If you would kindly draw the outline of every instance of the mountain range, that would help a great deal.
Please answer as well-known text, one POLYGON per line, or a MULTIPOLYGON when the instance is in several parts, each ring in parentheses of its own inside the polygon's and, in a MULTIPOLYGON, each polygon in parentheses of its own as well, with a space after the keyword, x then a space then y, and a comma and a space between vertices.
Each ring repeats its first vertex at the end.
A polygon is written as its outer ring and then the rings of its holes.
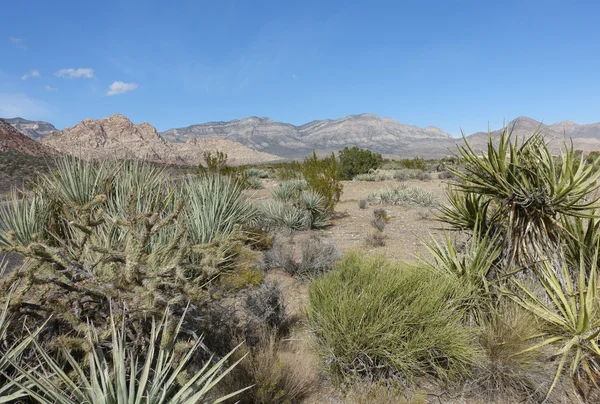
POLYGON ((174 143, 165 140, 151 124, 147 123, 135 124, 123 115, 116 114, 112 116, 98 120, 86 119, 73 127, 69 127, 45 137, 41 143, 59 151, 85 158, 98 158, 102 157, 119 158, 138 158, 168 164, 197 165, 203 161, 203 152, 209 152, 224 151, 228 153, 230 163, 234 165, 265 162, 279 160, 279 157, 250 149, 238 143, 221 139, 189 139, 184 143, 174 143))
MULTIPOLYGON (((273 161, 279 158, 301 158, 315 151, 321 155, 339 150, 346 146, 357 146, 381 153, 387 157, 407 157, 420 156, 428 158, 436 158, 449 155, 465 142, 433 126, 422 128, 401 123, 391 118, 381 118, 372 114, 350 115, 340 119, 317 120, 298 126, 265 118, 252 117, 226 122, 212 122, 172 129, 159 133, 149 122, 135 125, 122 115, 116 114, 111 117, 98 120, 87 119, 70 128, 59 131, 52 131, 53 126, 45 122, 35 122, 17 118, 9 121, 33 139, 43 139, 43 143, 60 151, 85 156, 110 155, 120 157, 136 157, 176 164, 198 164, 203 151, 226 150, 232 163, 240 164, 273 161)), ((585 151, 600 150, 600 123, 581 125, 568 121, 547 125, 527 117, 520 117, 506 124, 517 137, 528 136, 536 130, 542 131, 553 149, 558 150, 566 139, 572 140, 574 147, 585 151)), ((481 150, 486 146, 488 132, 478 132, 466 137, 475 149, 481 150)), ((497 138, 502 130, 491 131, 492 137, 497 138)))
POLYGON ((26 136, 10 124, 6 120, 0 119, 0 152, 4 153, 9 152, 36 157, 42 157, 56 155, 56 151, 26 136))

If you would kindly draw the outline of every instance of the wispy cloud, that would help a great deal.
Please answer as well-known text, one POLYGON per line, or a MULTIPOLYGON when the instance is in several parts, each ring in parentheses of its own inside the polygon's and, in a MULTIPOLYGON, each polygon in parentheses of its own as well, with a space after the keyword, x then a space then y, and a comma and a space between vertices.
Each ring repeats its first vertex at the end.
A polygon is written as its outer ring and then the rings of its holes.
POLYGON ((50 91, 58 91, 58 89, 54 87, 52 87, 48 85, 47 84, 44 88, 45 90, 50 91))
POLYGON ((108 91, 105 95, 110 96, 120 94, 135 90, 135 89, 139 87, 139 85, 135 83, 126 83, 119 81, 114 81, 110 86, 108 91))
POLYGON ((86 78, 90 79, 94 77, 94 70, 90 68, 79 68, 75 69, 71 68, 63 69, 56 72, 55 71, 55 75, 59 77, 78 78, 86 78))
POLYGON ((298 78, 296 74, 294 72, 291 76, 293 80, 296 80, 298 78))
POLYGON ((27 48, 27 47, 23 38, 11 37, 9 37, 9 39, 13 45, 20 49, 22 49, 26 50, 27 48))
POLYGON ((0 116, 5 117, 21 117, 29 119, 40 119, 49 118, 51 114, 45 104, 29 97, 21 93, 0 93, 0 116))
POLYGON ((22 80, 26 80, 30 78, 36 77, 40 77, 40 75, 39 71, 35 70, 31 70, 31 71, 25 74, 21 77, 22 80))

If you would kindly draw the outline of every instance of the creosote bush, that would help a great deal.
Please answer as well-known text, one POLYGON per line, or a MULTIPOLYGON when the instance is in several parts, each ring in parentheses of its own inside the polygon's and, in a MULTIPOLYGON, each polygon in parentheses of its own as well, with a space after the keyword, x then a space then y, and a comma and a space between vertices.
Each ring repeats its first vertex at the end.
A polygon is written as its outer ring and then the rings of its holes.
POLYGON ((355 146, 350 148, 346 147, 338 153, 339 159, 339 164, 340 178, 343 180, 347 180, 356 179, 356 176, 367 174, 372 170, 376 170, 382 165, 383 161, 381 154, 371 152, 370 150, 364 149, 355 146))

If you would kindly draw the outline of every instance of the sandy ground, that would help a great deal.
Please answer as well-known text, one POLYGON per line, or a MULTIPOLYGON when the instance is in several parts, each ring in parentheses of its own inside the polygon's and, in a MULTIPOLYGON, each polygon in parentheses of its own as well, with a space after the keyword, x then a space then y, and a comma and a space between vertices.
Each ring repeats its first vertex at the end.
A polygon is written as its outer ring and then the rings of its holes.
MULTIPOLYGON (((429 181, 414 180, 403 182, 406 186, 423 188, 434 193, 436 201, 432 207, 413 206, 406 204, 392 206, 388 205, 369 204, 366 209, 359 209, 359 200, 367 198, 370 194, 383 189, 397 187, 400 183, 393 181, 370 182, 348 181, 343 182, 344 187, 341 200, 336 207, 336 214, 327 228, 306 233, 317 233, 336 242, 341 253, 360 248, 369 253, 379 253, 391 258, 406 260, 412 260, 418 255, 427 253, 421 240, 428 240, 433 235, 439 234, 442 223, 436 220, 434 213, 436 209, 436 205, 444 201, 447 182, 437 179, 429 181), (368 246, 365 242, 365 238, 373 229, 370 224, 374 208, 384 208, 392 219, 383 233, 386 235, 385 246, 376 248, 368 246)), ((276 186, 277 182, 272 180, 263 180, 264 189, 252 191, 252 198, 262 202, 268 200, 272 189, 276 186)), ((297 233, 291 237, 306 237, 301 233, 297 233)))

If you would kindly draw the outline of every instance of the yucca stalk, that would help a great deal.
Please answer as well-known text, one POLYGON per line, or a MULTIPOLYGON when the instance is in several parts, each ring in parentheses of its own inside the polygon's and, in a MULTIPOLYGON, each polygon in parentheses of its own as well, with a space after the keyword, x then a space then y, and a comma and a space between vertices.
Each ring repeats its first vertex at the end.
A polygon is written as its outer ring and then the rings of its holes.
MULTIPOLYGON (((129 348, 126 339, 126 328, 124 323, 118 329, 111 314, 112 340, 110 353, 103 347, 95 329, 89 325, 88 342, 93 348, 86 361, 87 367, 73 357, 68 349, 62 348, 65 362, 59 362, 47 352, 46 348, 34 340, 34 344, 38 357, 39 365, 32 369, 16 364, 15 367, 26 382, 15 380, 15 384, 19 385, 31 399, 43 404, 70 404, 83 403, 106 404, 161 404, 165 403, 192 404, 208 402, 207 395, 244 357, 226 368, 226 363, 237 348, 215 363, 209 360, 187 380, 181 380, 190 369, 192 357, 202 342, 198 340, 182 354, 175 351, 168 329, 169 320, 168 309, 159 323, 153 321, 150 339, 144 362, 140 363, 136 352, 129 348)), ((247 387, 211 401, 213 403, 220 403, 243 392, 251 387, 247 387)), ((174 331, 175 335, 179 333, 183 320, 183 316, 174 331)))
POLYGON ((597 197, 590 197, 600 184, 596 182, 600 174, 592 165, 583 164, 583 156, 577 165, 572 145, 565 145, 565 149, 558 160, 552 155, 541 133, 537 130, 523 143, 519 144, 518 139, 511 141, 512 129, 504 129, 500 135, 498 145, 494 145, 491 134, 488 135, 487 153, 479 155, 463 135, 465 146, 459 146, 460 168, 453 168, 449 170, 462 181, 453 185, 457 191, 480 195, 494 204, 493 221, 504 227, 506 235, 505 241, 509 259, 524 264, 531 264, 535 259, 535 252, 539 250, 547 254, 556 249, 564 233, 560 225, 560 217, 590 217, 590 210, 596 206, 597 197))
POLYGON ((599 346, 600 324, 600 299, 597 293, 598 286, 597 271, 598 250, 591 262, 585 258, 585 252, 582 251, 579 262, 578 274, 573 282, 570 275, 571 271, 566 263, 562 265, 561 270, 564 281, 560 280, 551 264, 546 259, 534 269, 543 291, 542 297, 520 281, 513 279, 517 293, 507 292, 508 296, 539 319, 546 326, 541 334, 535 338, 540 340, 526 351, 548 347, 552 348, 558 364, 554 379, 548 391, 548 396, 555 387, 565 367, 569 368, 569 373, 578 392, 582 394, 583 390, 582 385, 587 382, 597 388, 600 380, 600 350, 599 346))

